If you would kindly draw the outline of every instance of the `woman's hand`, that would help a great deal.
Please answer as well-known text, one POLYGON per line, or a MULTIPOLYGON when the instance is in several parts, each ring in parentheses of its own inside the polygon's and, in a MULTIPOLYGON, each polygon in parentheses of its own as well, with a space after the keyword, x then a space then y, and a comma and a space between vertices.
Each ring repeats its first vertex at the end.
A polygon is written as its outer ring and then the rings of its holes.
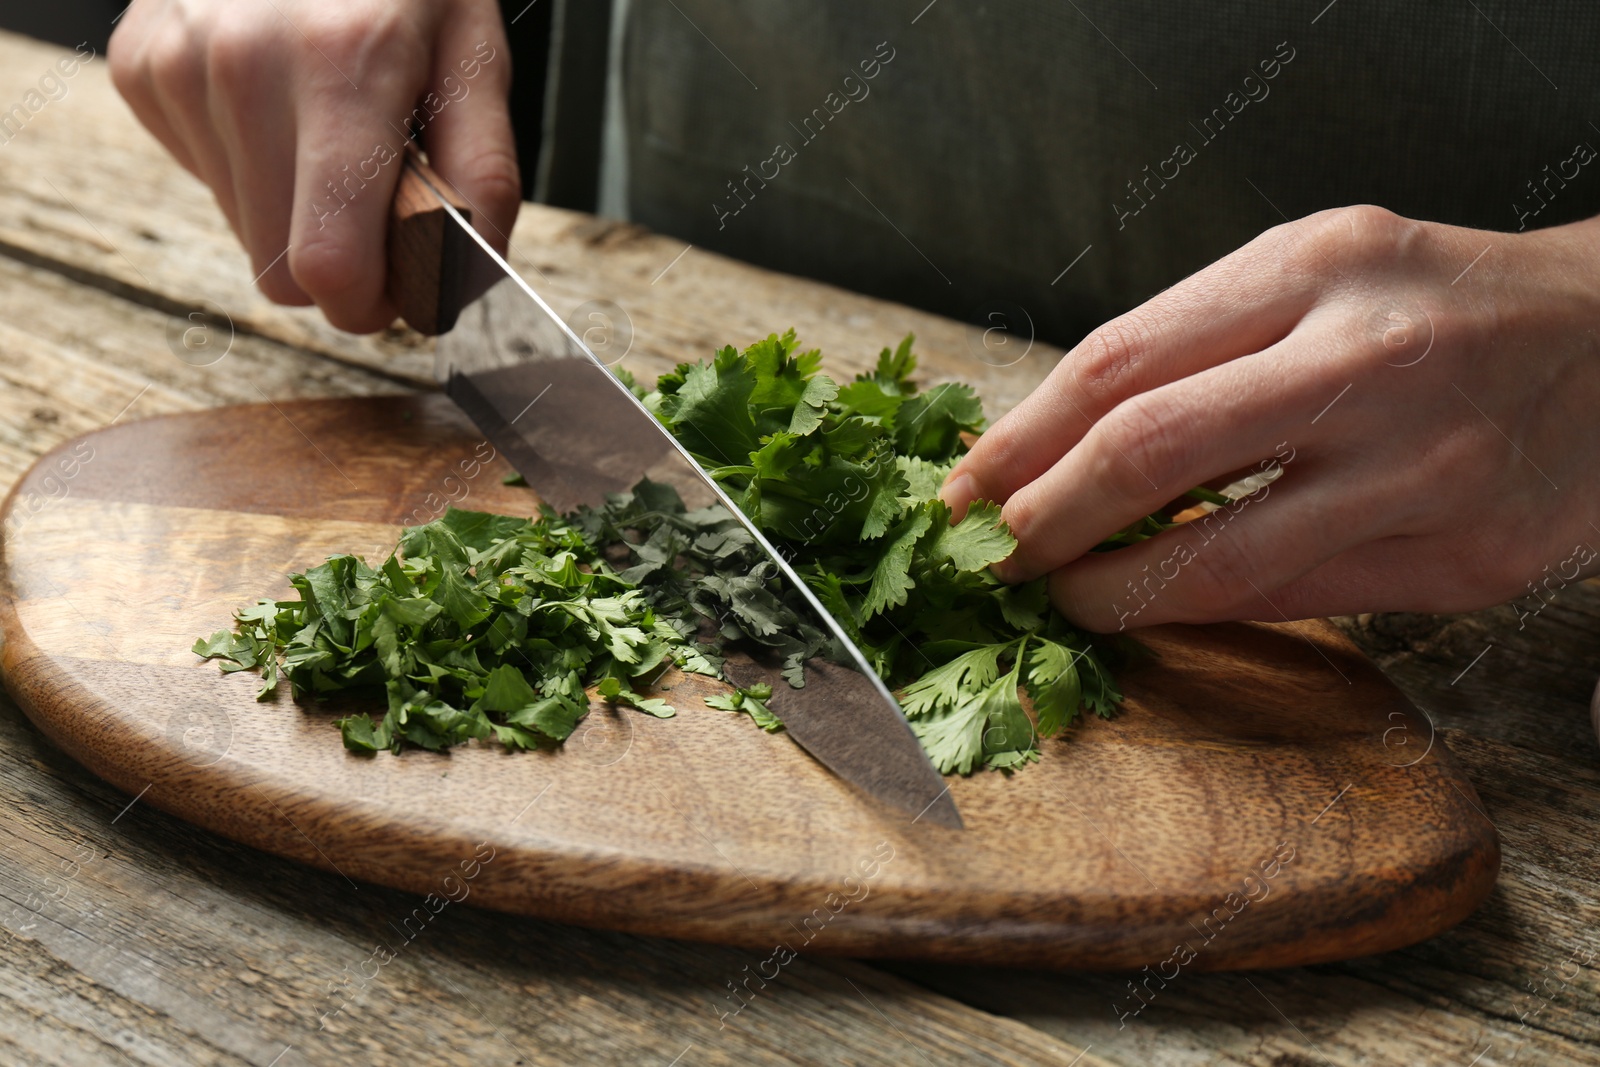
POLYGON ((1275 229, 1092 334, 1065 356, 1046 382, 984 435, 948 478, 943 495, 961 514, 972 499, 998 500, 1020 546, 997 570, 1009 582, 1049 574, 1052 600, 1069 619, 1102 632, 1171 621, 1277 620, 1381 610, 1445 612, 1473 609, 1537 592, 1543 600, 1566 583, 1599 570, 1600 522, 1600 219, 1516 236, 1406 220, 1374 207, 1326 211, 1275 229), (1215 486, 1277 465, 1282 477, 1209 517, 1119 551, 1085 554, 1104 537, 1203 483, 1215 486))
POLYGON ((419 132, 435 170, 472 204, 477 225, 502 250, 520 203, 520 182, 507 106, 511 61, 498 6, 489 0, 136 0, 122 17, 108 51, 113 80, 140 119, 186 168, 206 182, 251 258, 261 291, 280 304, 318 304, 334 325, 358 333, 384 328, 396 315, 385 296, 385 238, 387 215, 407 137, 419 132))

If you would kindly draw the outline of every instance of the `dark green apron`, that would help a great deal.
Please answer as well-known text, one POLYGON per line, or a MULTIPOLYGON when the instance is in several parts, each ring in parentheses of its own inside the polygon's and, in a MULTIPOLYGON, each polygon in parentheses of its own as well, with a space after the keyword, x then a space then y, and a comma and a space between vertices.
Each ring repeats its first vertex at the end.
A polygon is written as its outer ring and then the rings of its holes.
POLYGON ((1481 0, 1153 3, 1146 0, 903 0, 630 0, 624 50, 630 214, 643 224, 742 259, 976 321, 997 307, 1030 318, 1040 337, 1064 343, 1241 245, 1267 227, 1328 207, 1373 202, 1408 216, 1496 230, 1543 227, 1600 212, 1600 166, 1589 165, 1600 142, 1600 3, 1481 0))

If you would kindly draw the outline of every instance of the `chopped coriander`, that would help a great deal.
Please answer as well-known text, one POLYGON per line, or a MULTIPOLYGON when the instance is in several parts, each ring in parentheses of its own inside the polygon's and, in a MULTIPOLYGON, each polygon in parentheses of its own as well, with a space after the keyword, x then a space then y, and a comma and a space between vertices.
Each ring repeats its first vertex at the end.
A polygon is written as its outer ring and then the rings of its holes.
POLYGON ((765 731, 774 732, 783 728, 782 721, 766 706, 772 695, 771 686, 764 684, 757 684, 746 688, 736 688, 732 693, 725 695, 715 695, 706 699, 707 706, 717 709, 747 714, 765 731))
MULTIPOLYGON (((346 690, 383 691, 388 708, 379 720, 361 712, 338 721, 346 747, 362 753, 415 745, 434 750, 491 736, 510 749, 560 744, 587 712, 590 694, 665 718, 675 713, 648 685, 669 664, 718 678, 728 644, 760 645, 779 655, 788 684, 802 686, 804 661, 837 652, 738 518, 719 506, 689 511, 673 488, 646 480, 600 507, 527 519, 451 509, 437 521, 404 530, 397 550, 376 570, 354 556, 338 556, 291 578, 298 600, 261 602, 236 614, 236 628, 196 642, 194 652, 229 671, 261 669, 263 699, 286 673, 296 698, 346 690)), ((919 390, 911 337, 882 352, 873 371, 841 386, 820 372, 820 352, 800 352, 792 331, 664 374, 650 391, 623 374, 625 383, 780 549, 899 696, 914 731, 940 772, 968 774, 979 766, 1010 771, 1038 758, 1038 739, 1068 727, 1084 708, 1108 717, 1121 698, 1100 646, 1053 611, 1043 579, 1007 587, 988 571, 1016 547, 996 504, 977 502, 957 524, 937 494, 943 479, 985 422, 973 389, 954 382, 919 390)), ((765 731, 780 730, 768 686, 758 685, 709 698, 710 707, 748 715, 765 731)), ((1169 525, 1154 515, 1108 538, 1102 549, 1151 536, 1169 525)))
POLYGON ((237 614, 236 634, 221 632, 193 646, 197 656, 221 659, 224 672, 263 666, 262 699, 275 690, 279 657, 296 697, 362 689, 385 692, 388 709, 378 721, 363 712, 338 721, 346 747, 356 751, 400 750, 406 743, 436 750, 471 739, 494 737, 511 749, 564 741, 589 708, 588 690, 663 717, 675 713, 665 701, 641 697, 635 689, 673 660, 696 665, 689 637, 677 620, 658 615, 636 584, 619 576, 572 524, 551 514, 532 520, 450 509, 440 520, 405 531, 397 551, 376 570, 355 556, 337 556, 291 579, 299 600, 262 602, 237 614))

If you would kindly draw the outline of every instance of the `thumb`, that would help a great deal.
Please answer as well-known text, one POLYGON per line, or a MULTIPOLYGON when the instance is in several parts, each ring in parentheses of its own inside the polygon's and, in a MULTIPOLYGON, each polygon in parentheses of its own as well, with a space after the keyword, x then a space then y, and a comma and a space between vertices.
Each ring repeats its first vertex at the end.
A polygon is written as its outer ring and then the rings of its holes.
POLYGON ((437 56, 432 86, 405 121, 406 132, 420 131, 432 167, 470 207, 475 227, 496 250, 504 254, 521 201, 521 181, 507 99, 511 77, 511 58, 497 15, 492 25, 479 24, 476 34, 469 25, 456 32, 447 28, 437 56))

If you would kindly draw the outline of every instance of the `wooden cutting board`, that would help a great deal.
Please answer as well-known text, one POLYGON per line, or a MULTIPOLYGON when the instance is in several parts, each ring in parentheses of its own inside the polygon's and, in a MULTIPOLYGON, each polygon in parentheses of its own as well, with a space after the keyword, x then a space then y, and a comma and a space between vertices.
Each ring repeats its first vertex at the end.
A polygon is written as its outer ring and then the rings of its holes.
POLYGON ((1471 787, 1426 720, 1327 623, 1157 628, 1140 634, 1151 655, 1123 676, 1129 699, 1119 715, 1045 742, 1041 761, 1010 777, 988 772, 950 782, 968 830, 909 823, 840 782, 785 737, 762 734, 748 718, 703 707, 714 681, 670 674, 663 682, 680 714, 666 721, 599 704, 559 752, 508 754, 491 745, 365 758, 346 753, 331 722, 339 709, 255 699, 253 674, 223 675, 187 650, 259 596, 289 596, 286 574, 349 550, 377 560, 394 546, 400 524, 429 520, 448 504, 526 514, 536 507, 531 491, 501 484, 507 468, 441 396, 287 402, 164 417, 94 432, 43 457, 8 498, 0 602, 5 684, 36 724, 68 753, 133 797, 223 835, 342 874, 429 894, 395 930, 410 931, 446 899, 588 925, 742 945, 752 949, 752 973, 770 977, 791 951, 890 956, 1033 966, 1173 970, 1289 966, 1392 949, 1434 935, 1462 919, 1488 895, 1498 870, 1498 840, 1471 787))

